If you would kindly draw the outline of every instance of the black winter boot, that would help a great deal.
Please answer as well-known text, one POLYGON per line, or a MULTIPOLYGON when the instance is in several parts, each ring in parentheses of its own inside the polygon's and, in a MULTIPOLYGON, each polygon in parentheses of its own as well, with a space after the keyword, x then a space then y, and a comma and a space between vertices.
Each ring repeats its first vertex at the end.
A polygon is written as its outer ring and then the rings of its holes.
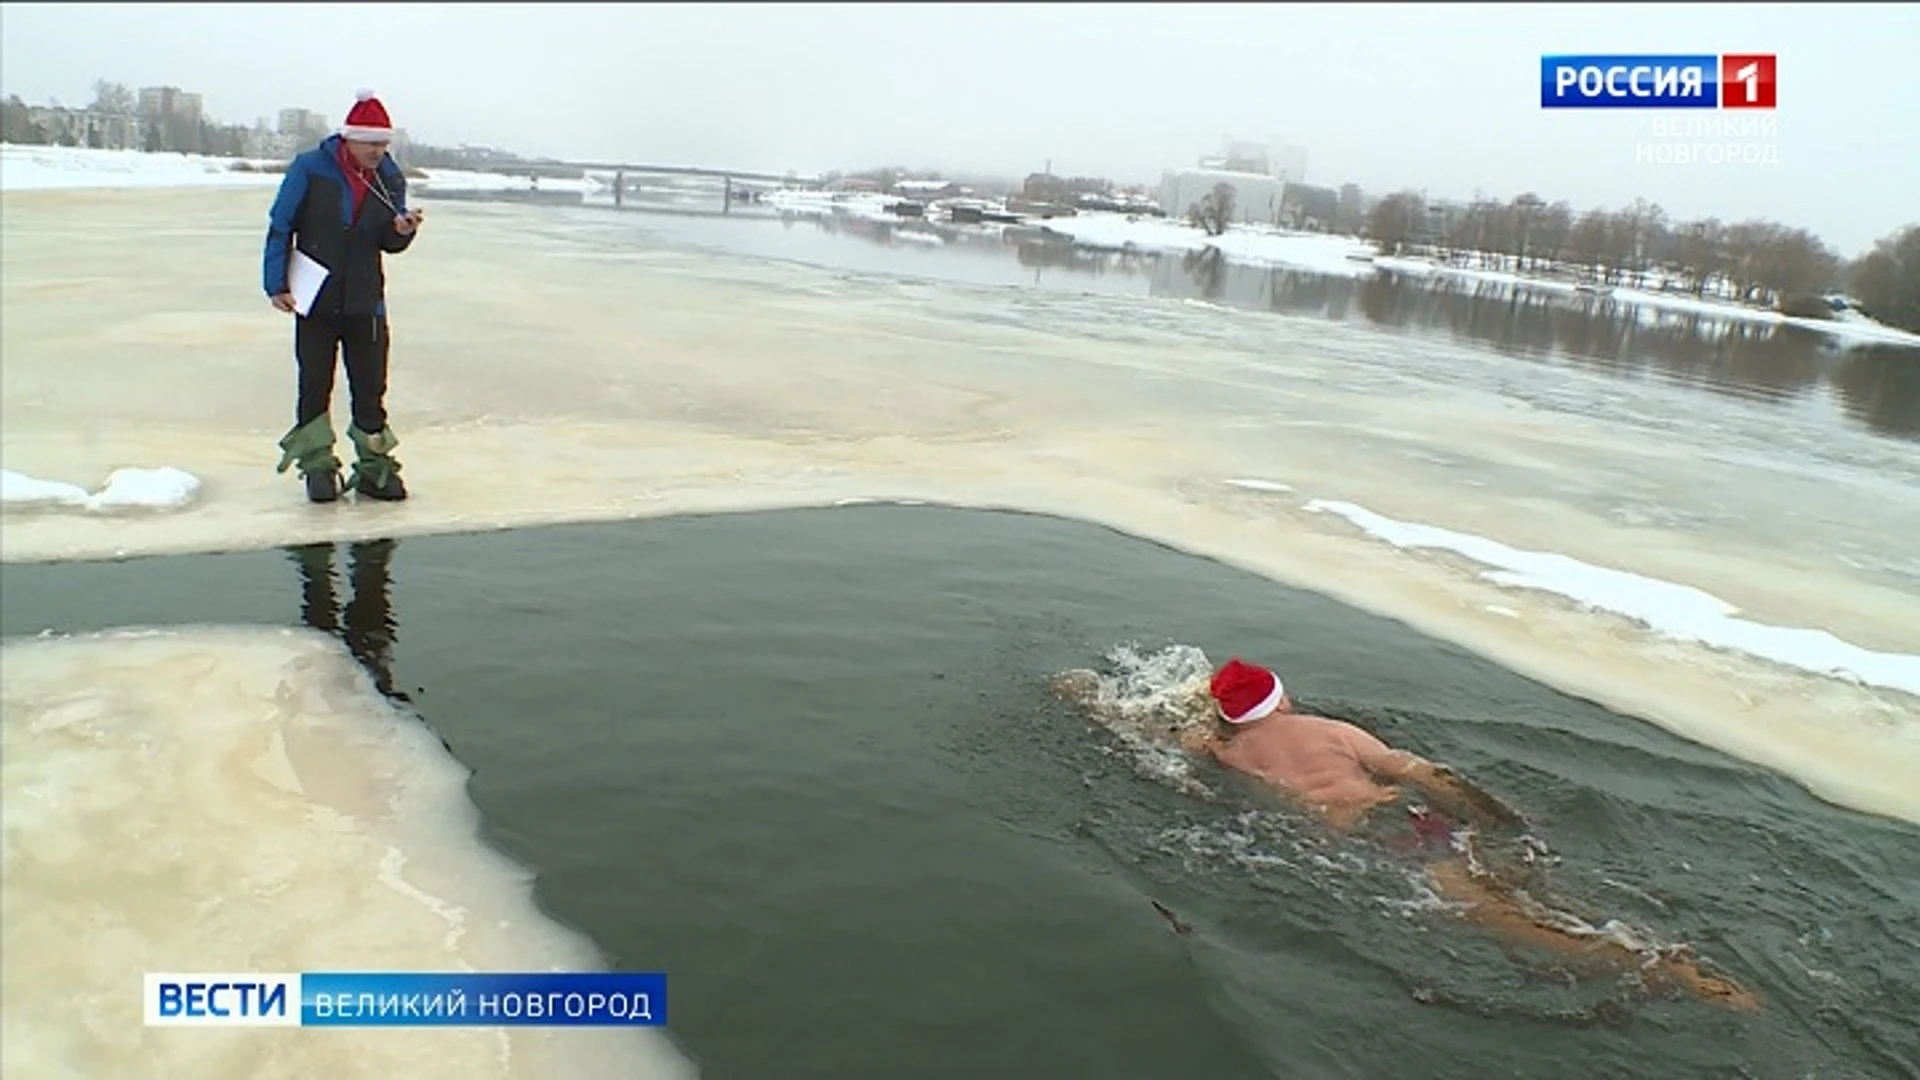
POLYGON ((348 486, 360 496, 383 501, 399 501, 407 498, 407 491, 400 477, 400 465, 391 455, 391 451, 399 445, 390 425, 371 435, 363 431, 356 425, 349 425, 348 434, 356 449, 356 461, 348 486))
POLYGON ((316 503, 334 502, 341 494, 340 461, 333 451, 335 437, 328 417, 324 414, 290 432, 278 443, 283 452, 275 471, 283 473, 296 464, 303 479, 309 500, 316 503))

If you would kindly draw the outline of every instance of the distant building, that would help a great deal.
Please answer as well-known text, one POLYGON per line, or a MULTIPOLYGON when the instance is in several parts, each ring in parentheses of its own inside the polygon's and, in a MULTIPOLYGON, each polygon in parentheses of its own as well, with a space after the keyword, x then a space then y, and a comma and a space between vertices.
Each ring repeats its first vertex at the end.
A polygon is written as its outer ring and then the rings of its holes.
POLYGON ((1332 189, 1310 188, 1304 184, 1307 153, 1305 148, 1271 139, 1267 143, 1226 139, 1221 153, 1200 158, 1198 168, 1169 171, 1163 175, 1160 204, 1168 216, 1182 218, 1219 184, 1225 183, 1235 191, 1232 221, 1325 231, 1331 227, 1339 202, 1332 189))
POLYGON ((1357 184, 1347 183, 1340 188, 1336 212, 1334 220, 1333 231, 1344 234, 1356 234, 1363 227, 1368 207, 1364 203, 1361 190, 1357 184))
POLYGON ((1273 176, 1252 172, 1214 168, 1196 168, 1166 172, 1163 177, 1160 205, 1170 217, 1183 218, 1220 184, 1225 184, 1234 191, 1233 207, 1229 219, 1232 223, 1278 225, 1281 219, 1285 182, 1273 176))
POLYGON ((308 143, 315 142, 329 134, 331 129, 324 115, 302 107, 291 107, 280 110, 276 134, 290 138, 296 143, 308 143))
POLYGON ((135 117, 89 109, 79 109, 60 106, 22 106, 27 130, 19 134, 29 137, 43 139, 47 144, 102 149, 127 149, 139 147, 142 139, 141 122, 135 117))
POLYGON ((1269 169, 1270 174, 1289 183, 1300 184, 1305 183, 1307 171, 1308 152, 1305 147, 1288 144, 1279 144, 1270 148, 1269 169))
POLYGON ((139 92, 139 109, 144 118, 162 118, 197 123, 203 118, 202 94, 185 92, 175 86, 142 88, 139 92))
POLYGON ((202 98, 200 94, 186 92, 174 86, 142 88, 138 93, 138 107, 142 130, 141 141, 143 150, 197 153, 207 150, 202 98))
POLYGON ((1222 153, 1202 158, 1199 163, 1201 168, 1225 171, 1261 174, 1296 184, 1305 182, 1308 156, 1306 148, 1294 144, 1284 143, 1276 137, 1264 142, 1226 139, 1222 153))
POLYGON ((950 199, 960 197, 964 192, 960 186, 952 182, 941 179, 928 180, 902 179, 895 182, 894 187, 896 193, 904 197, 919 200, 950 199))

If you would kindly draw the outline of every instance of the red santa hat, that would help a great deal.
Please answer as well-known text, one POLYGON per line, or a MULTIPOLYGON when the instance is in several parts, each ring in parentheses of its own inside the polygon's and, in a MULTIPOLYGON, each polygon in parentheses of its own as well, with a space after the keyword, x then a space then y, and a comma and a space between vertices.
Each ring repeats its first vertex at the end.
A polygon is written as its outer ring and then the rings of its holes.
POLYGON ((360 89, 356 95, 356 103, 347 114, 340 133, 346 140, 366 142, 390 142, 393 136, 393 126, 386 110, 371 89, 360 89))
POLYGON ((1271 670, 1246 663, 1236 656, 1220 669, 1211 679, 1210 690, 1222 717, 1231 724, 1247 723, 1266 717, 1275 711, 1285 696, 1283 683, 1271 670))

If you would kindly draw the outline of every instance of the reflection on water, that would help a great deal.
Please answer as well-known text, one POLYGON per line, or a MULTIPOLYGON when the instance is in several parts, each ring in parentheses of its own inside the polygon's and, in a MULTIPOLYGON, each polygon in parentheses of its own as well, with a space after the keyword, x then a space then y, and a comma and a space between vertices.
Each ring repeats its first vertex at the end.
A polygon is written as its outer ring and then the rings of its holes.
POLYGON ((1920 349, 1890 345, 1847 345, 1842 339, 1797 327, 1632 305, 1615 299, 1437 274, 1374 272, 1357 278, 1232 263, 1216 249, 1164 255, 1090 250, 1035 228, 954 226, 918 219, 874 220, 849 214, 824 217, 781 215, 776 226, 760 208, 726 218, 676 218, 635 212, 647 232, 674 242, 754 257, 790 260, 857 272, 929 277, 966 283, 1208 302, 1232 308, 1310 317, 1490 349, 1505 356, 1564 365, 1611 378, 1656 381, 1745 400, 1786 406, 1838 404, 1834 412, 1879 435, 1920 440, 1920 349))
POLYGON ((1920 439, 1920 350, 1879 346, 1856 351, 1834 376, 1833 380, 1850 415, 1857 421, 1876 431, 1912 439, 1920 439))
POLYGON ((341 639, 355 659, 366 669, 379 693, 391 700, 411 704, 411 697, 395 688, 392 672, 397 623, 391 604, 391 558, 398 542, 389 538, 346 545, 348 566, 343 580, 349 592, 342 606, 335 584, 336 545, 325 543, 295 546, 286 549, 299 571, 302 621, 308 626, 341 639))
POLYGON ((1920 349, 1882 344, 1838 348, 1832 336, 1810 330, 1694 312, 1650 309, 1603 297, 1562 293, 1446 275, 1418 276, 1386 272, 1355 278, 1235 264, 1211 248, 1179 255, 1103 257, 1065 245, 1026 242, 1019 245, 1021 262, 1079 273, 1092 260, 1105 272, 1146 273, 1148 295, 1361 324, 1390 332, 1443 337, 1525 359, 1565 363, 1594 373, 1626 378, 1651 378, 1744 399, 1789 404, 1807 395, 1834 393, 1848 417, 1878 434, 1920 439, 1920 349))
POLYGON ((1786 403, 1805 395, 1831 390, 1852 419, 1882 434, 1910 437, 1920 434, 1920 350, 1887 345, 1858 346, 1839 352, 1827 335, 1804 329, 1679 311, 1656 311, 1601 297, 1557 294, 1500 283, 1437 275, 1427 278, 1385 273, 1351 280, 1295 270, 1237 266, 1210 251, 1159 260, 1153 271, 1153 295, 1366 324, 1392 332, 1443 336, 1526 359, 1564 362, 1603 375, 1658 379, 1746 399, 1786 403))

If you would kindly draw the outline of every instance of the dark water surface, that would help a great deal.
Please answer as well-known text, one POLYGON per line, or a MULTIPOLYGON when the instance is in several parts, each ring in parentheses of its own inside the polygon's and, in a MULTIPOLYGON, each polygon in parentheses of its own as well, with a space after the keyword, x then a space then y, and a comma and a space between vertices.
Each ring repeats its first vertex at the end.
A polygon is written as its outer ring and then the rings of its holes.
POLYGON ((864 507, 541 529, 274 552, 4 568, 0 612, 8 636, 148 623, 310 624, 341 635, 382 687, 434 728, 468 767, 488 841, 536 870, 541 906, 592 937, 618 967, 669 972, 675 1035, 713 1077, 1899 1077, 1920 1068, 1920 830, 1822 805, 1791 783, 1533 683, 1399 626, 1219 565, 1085 525, 1038 517, 903 507, 864 507), (1508 953, 1477 930, 1423 908, 1400 858, 1353 841, 1332 842, 1229 781, 1212 800, 1181 795, 1043 696, 1044 679, 1133 640, 1260 658, 1280 667, 1305 708, 1354 719, 1393 741, 1451 763, 1525 813, 1559 859, 1550 880, 1596 923, 1613 916, 1697 947, 1767 1001, 1758 1017, 1569 978, 1550 958, 1508 953), (1194 930, 1174 935, 1148 901, 1162 901, 1194 930))

